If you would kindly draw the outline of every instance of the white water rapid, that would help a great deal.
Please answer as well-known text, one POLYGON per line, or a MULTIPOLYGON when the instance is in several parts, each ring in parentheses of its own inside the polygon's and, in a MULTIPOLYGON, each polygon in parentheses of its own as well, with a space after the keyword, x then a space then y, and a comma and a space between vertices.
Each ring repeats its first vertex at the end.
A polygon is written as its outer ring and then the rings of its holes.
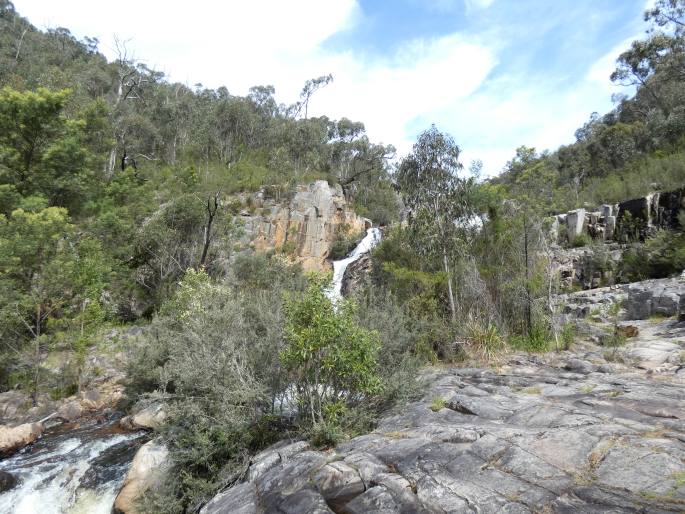
POLYGON ((372 250, 381 240, 381 231, 377 228, 368 228, 366 235, 353 251, 348 256, 343 259, 333 262, 333 278, 331 288, 327 291, 327 295, 330 300, 335 303, 342 297, 342 284, 344 275, 347 268, 350 264, 356 261, 364 255, 372 250))
POLYGON ((143 433, 120 433, 113 422, 105 425, 92 425, 77 429, 54 433, 47 432, 43 438, 9 458, 0 461, 0 470, 10 473, 18 479, 18 484, 12 489, 0 495, 0 514, 110 514, 116 496, 122 484, 130 463, 139 445, 143 433))

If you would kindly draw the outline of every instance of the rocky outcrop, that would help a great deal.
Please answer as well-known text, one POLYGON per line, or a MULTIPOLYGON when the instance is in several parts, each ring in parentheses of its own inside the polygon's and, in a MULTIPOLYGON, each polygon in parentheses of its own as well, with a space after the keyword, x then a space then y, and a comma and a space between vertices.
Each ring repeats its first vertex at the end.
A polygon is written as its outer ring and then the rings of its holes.
POLYGON ((685 308, 685 281, 682 277, 650 280, 595 289, 557 296, 557 303, 570 318, 584 318, 592 316, 606 317, 611 306, 620 302, 622 311, 621 318, 625 320, 644 320, 653 316, 670 317, 678 317, 685 308))
POLYGON ((165 407, 162 403, 153 403, 145 407, 140 407, 132 414, 121 419, 120 424, 125 430, 157 430, 163 425, 167 418, 167 414, 165 407))
POLYGON ((363 288, 366 284, 370 276, 372 270, 373 264, 370 254, 367 253, 348 265, 343 276, 342 282, 341 293, 344 296, 348 296, 353 294, 363 288))
POLYGON ((158 441, 154 440, 145 444, 139 449, 134 458, 123 485, 115 500, 113 514, 136 514, 140 512, 137 505, 137 501, 144 492, 160 483, 168 469, 169 464, 167 448, 158 441))
POLYGON ((560 214, 552 218, 552 231, 560 244, 573 243, 574 239, 582 235, 587 235, 598 240, 625 242, 630 239, 636 239, 643 238, 657 228, 682 229, 679 222, 678 215, 685 206, 685 187, 674 191, 652 193, 644 197, 627 200, 614 205, 602 205, 598 211, 589 212, 582 208, 570 211, 564 214, 560 214))
POLYGON ((73 422, 83 417, 92 415, 103 410, 115 408, 123 397, 124 386, 118 384, 106 384, 110 386, 102 389, 88 389, 83 391, 77 395, 65 399, 59 406, 56 412, 56 418, 66 422, 73 422))
POLYGON ((43 423, 28 423, 12 427, 4 425, 0 426, 0 456, 11 454, 35 441, 42 435, 44 428, 43 423))
POLYGON ((30 408, 31 404, 31 399, 29 395, 17 390, 5 391, 7 392, 0 393, 0 419, 5 420, 5 419, 10 420, 14 419, 30 408))
POLYGON ((341 186, 330 186, 326 181, 320 180, 308 185, 299 186, 290 198, 270 198, 265 189, 249 198, 250 209, 241 210, 240 215, 245 233, 241 242, 251 245, 257 251, 281 250, 302 264, 304 270, 328 270, 329 266, 326 261, 332 244, 339 232, 360 233, 370 226, 370 221, 355 214, 345 199, 341 186))
POLYGON ((628 246, 614 243, 609 243, 605 245, 574 248, 554 248, 554 265, 562 286, 568 290, 578 286, 584 289, 591 289, 611 285, 618 281, 614 271, 618 266, 628 246))
POLYGON ((654 380, 655 370, 646 371, 606 361, 601 348, 581 342, 573 352, 536 356, 517 354, 495 368, 460 368, 432 370, 426 374, 427 395, 380 421, 373 433, 354 438, 329 451, 314 451, 306 442, 280 443, 255 457, 246 481, 222 492, 203 508, 202 514, 237 513, 386 513, 411 512, 434 513, 456 512, 561 513, 680 513, 685 502, 685 387, 685 377, 674 369, 654 380))

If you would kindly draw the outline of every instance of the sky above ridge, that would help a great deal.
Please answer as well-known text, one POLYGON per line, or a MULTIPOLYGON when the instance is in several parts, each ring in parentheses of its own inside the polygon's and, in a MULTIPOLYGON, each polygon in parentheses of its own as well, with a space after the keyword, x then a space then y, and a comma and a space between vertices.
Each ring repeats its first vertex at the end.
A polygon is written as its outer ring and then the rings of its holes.
POLYGON ((231 93, 242 95, 253 85, 274 85, 278 102, 294 103, 305 80, 330 73, 335 81, 312 98, 308 114, 363 121, 372 141, 395 144, 400 155, 408 153, 418 134, 432 124, 453 135, 463 152, 464 163, 481 158, 486 176, 497 174, 521 144, 551 150, 574 141, 574 133, 594 111, 604 113, 612 108, 611 95, 623 91, 608 80, 618 55, 645 32, 642 16, 647 0, 231 0, 227 1, 123 0, 108 3, 83 0, 12 0, 18 12, 40 28, 67 27, 76 37, 93 36, 100 40, 100 51, 113 58, 113 35, 125 40, 137 59, 169 75, 171 80, 215 88, 224 85, 231 93))

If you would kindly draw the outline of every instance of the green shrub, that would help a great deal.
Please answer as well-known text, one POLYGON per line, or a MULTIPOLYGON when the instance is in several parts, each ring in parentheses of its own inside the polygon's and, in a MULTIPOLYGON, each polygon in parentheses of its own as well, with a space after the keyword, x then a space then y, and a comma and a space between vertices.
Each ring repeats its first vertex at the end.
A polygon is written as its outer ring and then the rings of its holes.
POLYGON ((662 278, 680 274, 685 267, 685 234, 666 230, 660 230, 645 240, 644 244, 635 246, 624 253, 618 268, 618 274, 622 282, 631 282, 654 278, 662 278))
POLYGON ((415 397, 419 388, 416 378, 419 365, 423 360, 419 354, 417 346, 421 337, 425 332, 422 323, 418 323, 409 315, 392 294, 371 287, 359 296, 358 319, 362 326, 377 333, 381 344, 381 349, 377 357, 377 371, 381 378, 383 386, 373 405, 377 410, 383 410, 415 397))
MULTIPOLYGON (((166 485, 148 501, 161 505, 178 503, 180 509, 189 509, 205 500, 214 493, 228 474, 239 471, 245 465, 251 454, 277 439, 278 432, 264 415, 270 415, 273 399, 287 387, 279 370, 278 354, 283 320, 280 307, 280 291, 256 290, 240 291, 226 283, 216 284, 202 271, 189 270, 170 299, 166 301, 146 332, 145 338, 136 348, 129 370, 129 392, 162 397, 169 407, 169 421, 162 434, 169 449, 175 466, 166 485)), ((160 508, 157 512, 170 512, 171 507, 160 508)), ((248 284, 254 279, 246 275, 245 280, 248 284)), ((285 282, 274 277, 276 285, 285 282)))
POLYGON ((286 255, 290 256, 294 256, 296 254, 297 250, 297 244, 296 242, 292 240, 287 240, 289 241, 284 242, 281 248, 281 252, 286 255))
POLYGON ((430 405, 430 409, 434 412, 437 412, 446 407, 446 400, 441 397, 437 397, 432 400, 432 401, 430 405))
POLYGON ((399 220, 399 207, 398 196, 389 181, 376 181, 369 187, 362 187, 356 195, 353 206, 357 214, 369 218, 377 225, 386 226, 399 220))
POLYGON ((377 358, 380 347, 380 342, 377 332, 360 327, 356 319, 356 306, 352 301, 344 300, 334 306, 325 293, 327 281, 320 277, 312 276, 307 291, 302 295, 288 295, 284 307, 286 320, 284 331, 286 345, 281 354, 281 360, 297 393, 297 400, 302 421, 313 425, 327 421, 326 414, 330 405, 339 402, 349 405, 356 404, 381 392, 381 379, 377 372, 377 358))
POLYGON ((561 350, 569 350, 575 341, 575 326, 571 323, 566 323, 562 326, 559 337, 561 344, 561 350))
POLYGON ((334 420, 326 420, 315 423, 307 432, 308 437, 313 447, 323 449, 333 447, 339 443, 343 438, 344 434, 338 422, 334 420))
POLYGON ((592 243, 592 239, 589 235, 585 233, 581 233, 573 238, 570 245, 574 248, 584 247, 589 245, 592 243))
POLYGON ((509 342, 514 349, 533 353, 547 352, 548 351, 552 342, 552 338, 548 328, 539 323, 535 323, 531 329, 529 335, 517 335, 510 337, 509 342))

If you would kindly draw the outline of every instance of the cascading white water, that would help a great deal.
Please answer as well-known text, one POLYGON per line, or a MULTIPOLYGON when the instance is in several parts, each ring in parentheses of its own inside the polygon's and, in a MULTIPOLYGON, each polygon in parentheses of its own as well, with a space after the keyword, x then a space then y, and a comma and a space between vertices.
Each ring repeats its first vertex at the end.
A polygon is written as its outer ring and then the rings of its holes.
POLYGON ((356 261, 375 247, 381 241, 381 231, 377 228, 371 228, 367 230, 366 235, 353 251, 348 256, 343 259, 333 262, 333 278, 331 287, 327 292, 328 298, 335 303, 342 297, 342 284, 344 275, 347 268, 350 264, 356 261))
POLYGON ((0 470, 8 472, 18 479, 18 484, 12 489, 0 495, 0 514, 110 514, 116 495, 122 484, 142 433, 116 433, 109 427, 91 427, 53 436, 49 434, 29 447, 11 457, 0 462, 0 470))

